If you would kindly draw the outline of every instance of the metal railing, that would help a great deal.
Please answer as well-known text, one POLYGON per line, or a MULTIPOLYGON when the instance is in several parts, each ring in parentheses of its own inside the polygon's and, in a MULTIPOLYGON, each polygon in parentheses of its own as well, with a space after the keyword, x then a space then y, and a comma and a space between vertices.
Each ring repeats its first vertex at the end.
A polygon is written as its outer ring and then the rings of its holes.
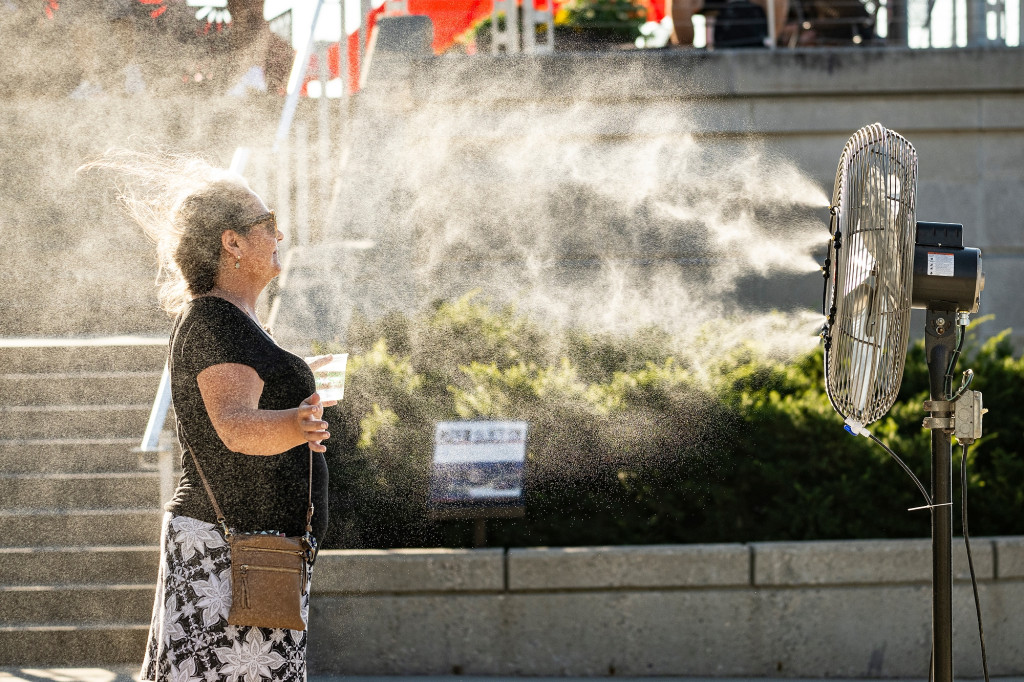
POLYGON ((1021 22, 1020 18, 1021 0, 909 0, 907 15, 908 35, 908 45, 913 48, 938 48, 990 46, 1020 47, 1021 22))
MULTIPOLYGON (((791 19, 786 36, 770 43, 775 47, 874 45, 918 49, 980 47, 1019 47, 1021 43, 1021 0, 830 0, 820 2, 790 0, 791 19)), ((705 47, 710 41, 710 25, 701 14, 693 17, 697 47, 705 47)))

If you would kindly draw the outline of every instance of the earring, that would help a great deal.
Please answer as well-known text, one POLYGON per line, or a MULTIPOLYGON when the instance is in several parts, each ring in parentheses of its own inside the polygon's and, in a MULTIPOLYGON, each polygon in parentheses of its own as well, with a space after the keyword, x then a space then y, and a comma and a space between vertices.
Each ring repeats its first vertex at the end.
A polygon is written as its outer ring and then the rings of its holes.
POLYGON ((236 262, 234 266, 236 270, 240 268, 240 259, 236 259, 236 262))

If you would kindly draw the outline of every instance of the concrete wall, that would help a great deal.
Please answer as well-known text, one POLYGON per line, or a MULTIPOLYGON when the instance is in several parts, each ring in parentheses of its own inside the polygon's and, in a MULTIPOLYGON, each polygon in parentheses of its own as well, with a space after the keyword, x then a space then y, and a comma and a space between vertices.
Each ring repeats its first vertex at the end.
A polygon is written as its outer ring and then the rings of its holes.
POLYGON ((973 244, 991 252, 1024 251, 1024 73, 1024 49, 897 50, 875 49, 740 50, 711 52, 661 51, 579 56, 557 54, 511 64, 508 58, 455 64, 454 60, 438 59, 419 63, 419 68, 404 74, 411 83, 406 102, 410 106, 448 96, 453 106, 487 105, 500 117, 495 99, 509 104, 546 103, 541 112, 556 115, 584 100, 622 111, 620 130, 604 130, 605 135, 698 135, 720 140, 738 136, 760 138, 768 147, 796 164, 831 193, 838 157, 847 138, 859 127, 878 121, 908 137, 920 154, 919 211, 921 219, 963 221, 973 244), (680 129, 649 127, 640 134, 632 124, 638 115, 657 120, 659 109, 666 124, 686 126, 680 129), (686 106, 692 118, 670 116, 686 106), (437 87, 453 80, 460 82, 460 88, 437 87))
MULTIPOLYGON (((1024 77, 1021 47, 953 50, 838 49, 715 51, 658 50, 585 54, 558 53, 541 57, 430 57, 396 66, 379 57, 366 92, 352 102, 348 131, 361 131, 361 119, 379 124, 367 139, 371 154, 380 155, 381 144, 410 113, 431 106, 439 119, 472 110, 483 124, 461 131, 456 143, 475 148, 497 133, 486 125, 516 107, 552 121, 585 101, 612 123, 598 131, 605 139, 642 141, 645 136, 698 136, 705 144, 726 146, 755 139, 767 152, 789 160, 829 192, 841 147, 854 129, 877 120, 909 137, 920 153, 919 216, 924 219, 964 222, 968 243, 983 249, 988 282, 981 311, 998 316, 992 330, 1024 325, 1024 303, 1015 290, 1024 273, 1024 77)), ((0 143, 6 183, 0 197, 0 226, 8 236, 4 251, 12 265, 0 274, 0 291, 7 300, 0 310, 0 326, 5 334, 111 333, 165 330, 168 322, 155 306, 152 247, 112 206, 109 177, 74 174, 74 169, 110 145, 123 144, 131 137, 181 150, 201 151, 226 163, 236 145, 266 146, 284 102, 276 98, 143 97, 102 98, 85 102, 39 98, 4 102, 0 111, 8 125, 0 143)), ((771 305, 797 298, 811 308, 820 300, 820 281, 813 275, 797 282, 782 277, 775 289, 759 287, 746 293, 771 305)), ((376 178, 374 166, 361 167, 357 148, 342 178, 365 194, 364 176, 376 178)), ((313 126, 319 113, 308 106, 299 115, 313 126)), ((367 208, 350 197, 340 205, 367 208)))
MULTIPOLYGON (((552 122, 551 154, 558 154, 560 141, 581 133, 557 128, 558 120, 571 120, 583 108, 600 123, 583 131, 596 144, 636 143, 638 150, 649 138, 698 140, 705 148, 747 154, 752 143, 764 155, 789 161, 831 196, 837 162, 844 143, 857 128, 878 121, 908 137, 919 153, 918 218, 963 223, 966 243, 982 249, 987 282, 980 313, 997 317, 980 330, 984 337, 1010 327, 1024 330, 1024 300, 1015 293, 1024 276, 1024 91, 1024 51, 1018 48, 945 50, 854 49, 700 51, 676 50, 504 57, 432 57, 400 60, 384 54, 376 58, 369 83, 354 109, 353 140, 367 139, 362 156, 357 144, 349 168, 374 169, 374 177, 401 178, 401 170, 388 169, 381 140, 416 136, 435 121, 468 120, 474 124, 459 128, 440 146, 465 148, 471 174, 473 159, 517 133, 509 127, 510 112, 529 112, 530 120, 552 122)), ((740 285, 739 300, 756 308, 818 307, 822 291, 819 274, 787 275, 740 285)), ((403 207, 370 223, 373 230, 401 219, 403 207)), ((344 201, 365 211, 379 210, 380 201, 367 208, 354 196, 344 201)), ((915 319, 911 329, 919 336, 924 322, 915 319)), ((297 317, 287 322, 298 329, 305 323, 297 317)), ((821 211, 822 231, 826 230, 827 212, 821 211)), ((557 221, 571 227, 573 215, 557 221)), ((336 296, 343 300, 351 286, 336 296)), ((344 328, 340 318, 331 328, 344 328)))
MULTIPOLYGON (((717 545, 536 549, 324 551, 315 569, 309 660, 314 671, 347 674, 409 674, 642 676, 927 677, 930 646, 931 548, 928 540, 895 540, 717 545)), ((973 539, 972 545, 983 610, 990 671, 993 676, 1022 675, 1024 671, 1024 537, 973 539)), ((963 542, 954 543, 954 663, 957 677, 982 677, 978 635, 963 542)))

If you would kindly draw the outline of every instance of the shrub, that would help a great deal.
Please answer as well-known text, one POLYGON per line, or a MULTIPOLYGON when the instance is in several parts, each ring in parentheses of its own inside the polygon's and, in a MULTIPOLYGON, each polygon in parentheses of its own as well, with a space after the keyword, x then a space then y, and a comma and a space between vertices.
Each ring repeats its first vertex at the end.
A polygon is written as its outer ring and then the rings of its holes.
MULTIPOLYGON (((530 424, 524 492, 526 518, 490 521, 490 543, 504 546, 627 544, 927 536, 931 530, 927 511, 907 512, 922 503, 919 491, 885 452, 866 439, 847 435, 824 394, 821 349, 789 362, 767 359, 749 347, 733 351, 698 379, 671 351, 676 345, 664 332, 648 329, 626 337, 590 334, 579 330, 546 330, 510 307, 495 309, 472 295, 411 317, 393 314, 373 323, 358 320, 349 331, 350 377, 344 403, 327 414, 334 437, 329 441, 332 499, 329 547, 457 546, 472 542, 469 523, 429 521, 425 512, 434 425, 437 421, 482 418, 525 420, 530 424)), ((970 450, 971 529, 978 534, 1018 533, 1024 505, 1024 465, 1020 457, 1021 416, 1010 410, 994 410, 985 420, 985 437, 970 450)), ((901 393, 891 412, 871 428, 926 482, 930 465, 930 438, 921 425, 928 382, 922 343, 911 347, 901 393)), ((971 339, 961 364, 975 368, 988 405, 1007 405, 1024 376, 1024 361, 1015 357, 1004 333, 981 345, 971 339)))

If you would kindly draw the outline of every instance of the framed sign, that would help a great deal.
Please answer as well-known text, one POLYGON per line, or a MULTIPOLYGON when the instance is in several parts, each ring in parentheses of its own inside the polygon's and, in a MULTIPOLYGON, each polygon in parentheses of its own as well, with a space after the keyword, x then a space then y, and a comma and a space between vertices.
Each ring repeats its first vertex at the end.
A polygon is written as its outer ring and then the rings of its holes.
POLYGON ((436 425, 434 454, 431 473, 428 503, 433 517, 438 518, 464 518, 521 516, 523 512, 523 474, 526 451, 527 422, 502 421, 469 421, 465 422, 441 422, 436 425))

